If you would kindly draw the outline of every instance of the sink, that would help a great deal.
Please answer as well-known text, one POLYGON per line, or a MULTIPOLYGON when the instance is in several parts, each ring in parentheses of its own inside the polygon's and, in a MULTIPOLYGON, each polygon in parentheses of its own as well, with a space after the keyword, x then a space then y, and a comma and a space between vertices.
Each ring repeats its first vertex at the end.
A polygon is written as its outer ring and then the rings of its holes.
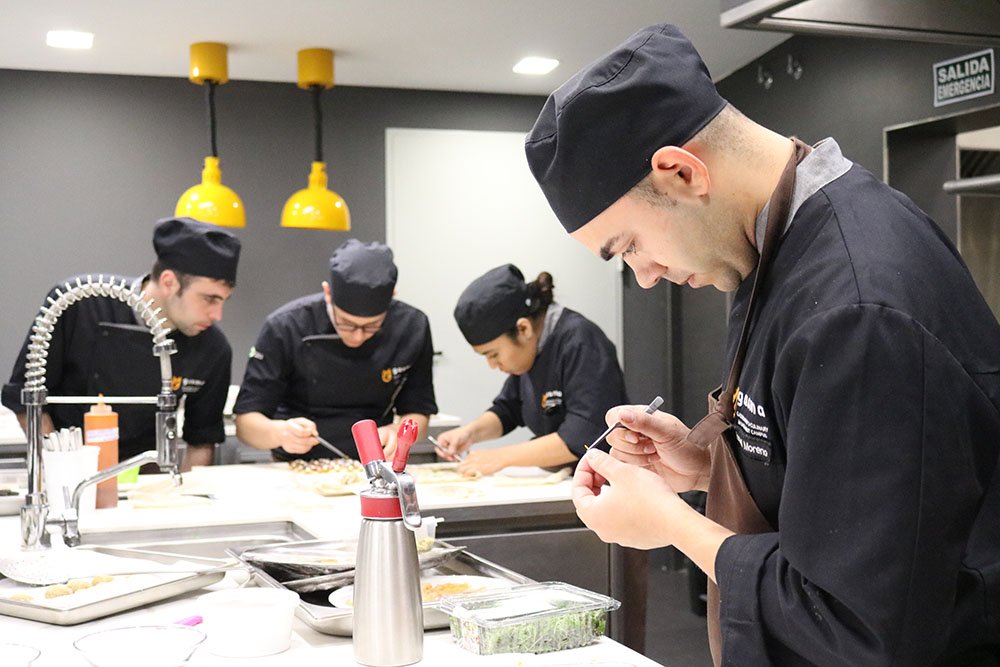
POLYGON ((112 546, 193 557, 226 559, 228 548, 257 546, 293 540, 304 540, 315 539, 314 535, 297 524, 289 521, 272 521, 265 522, 119 531, 82 531, 81 545, 112 546))

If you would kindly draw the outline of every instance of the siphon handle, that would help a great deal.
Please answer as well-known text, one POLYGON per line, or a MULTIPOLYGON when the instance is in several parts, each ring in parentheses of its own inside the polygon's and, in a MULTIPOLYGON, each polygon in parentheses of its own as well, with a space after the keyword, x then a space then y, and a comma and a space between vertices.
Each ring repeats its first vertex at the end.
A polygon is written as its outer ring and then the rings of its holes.
POLYGON ((402 421, 397 433, 397 444, 392 466, 393 471, 397 473, 402 472, 405 468, 410 450, 417 438, 419 428, 416 422, 409 418, 402 421))

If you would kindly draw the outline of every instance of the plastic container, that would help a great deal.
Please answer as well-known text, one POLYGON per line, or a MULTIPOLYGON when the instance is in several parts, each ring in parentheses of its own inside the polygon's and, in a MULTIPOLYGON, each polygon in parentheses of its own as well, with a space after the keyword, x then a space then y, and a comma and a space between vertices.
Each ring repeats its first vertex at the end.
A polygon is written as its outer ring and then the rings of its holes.
POLYGON ((271 655, 285 651, 290 646, 294 616, 300 599, 298 595, 290 590, 254 587, 221 590, 206 594, 199 599, 204 622, 202 626, 208 637, 205 647, 211 653, 224 657, 245 658, 271 655))
MULTIPOLYGON (((103 403, 98 403, 91 406, 90 410, 84 414, 84 440, 87 445, 95 445, 101 447, 98 462, 98 469, 103 470, 115 465, 119 462, 118 446, 119 442, 118 414, 112 410, 111 406, 103 403)), ((112 477, 97 484, 96 503, 97 508, 109 508, 116 507, 118 499, 117 478, 112 477)))
POLYGON ((100 631, 85 635, 74 641, 73 645, 93 667, 132 667, 140 663, 143 667, 173 667, 186 664, 196 649, 205 639, 205 635, 198 630, 185 626, 171 625, 167 626, 133 626, 100 631))
POLYGON ((436 539, 436 530, 437 524, 445 520, 434 516, 423 516, 420 526, 413 531, 418 553, 430 551, 433 547, 436 539))
MULTIPOLYGON (((65 451, 42 450, 44 478, 44 486, 51 511, 60 515, 67 507, 66 497, 71 496, 78 483, 98 471, 100 451, 100 447, 87 445, 75 450, 65 451)), ((81 512, 94 509, 96 496, 94 485, 84 489, 80 504, 81 512)))
POLYGON ((436 606, 449 615, 452 635, 460 646, 480 656, 501 653, 542 653, 590 645, 605 633, 608 612, 618 608, 621 604, 612 598, 561 582, 547 582, 513 587, 506 591, 444 598, 436 606))

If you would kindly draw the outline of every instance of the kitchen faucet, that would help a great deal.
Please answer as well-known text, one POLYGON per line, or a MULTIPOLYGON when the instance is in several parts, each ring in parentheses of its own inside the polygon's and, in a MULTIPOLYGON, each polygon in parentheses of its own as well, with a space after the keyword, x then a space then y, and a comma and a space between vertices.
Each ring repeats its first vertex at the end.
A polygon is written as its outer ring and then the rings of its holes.
POLYGON ((55 290, 55 298, 50 296, 34 321, 28 349, 24 388, 21 393, 21 400, 26 409, 27 463, 27 493, 20 513, 22 549, 41 549, 51 547, 47 524, 56 524, 62 526, 63 540, 69 547, 81 544, 78 523, 80 501, 85 488, 109 478, 123 471, 145 463, 157 463, 162 471, 169 471, 176 486, 182 482, 179 472, 177 448, 177 399, 171 388, 172 370, 170 356, 176 352, 175 342, 166 338, 170 328, 162 327, 167 318, 156 319, 161 309, 152 309, 153 299, 146 301, 122 279, 118 284, 114 278, 105 279, 102 273, 94 280, 88 275, 86 279, 78 278, 55 290), (85 298, 93 296, 111 297, 129 305, 150 331, 153 341, 152 351, 160 360, 161 386, 159 394, 153 397, 47 396, 45 376, 49 343, 56 323, 67 307, 85 298), (153 404, 157 405, 156 420, 156 449, 144 452, 88 477, 77 484, 62 515, 54 519, 48 517, 49 508, 42 484, 42 407, 47 404, 91 404, 100 402, 113 403, 153 404))

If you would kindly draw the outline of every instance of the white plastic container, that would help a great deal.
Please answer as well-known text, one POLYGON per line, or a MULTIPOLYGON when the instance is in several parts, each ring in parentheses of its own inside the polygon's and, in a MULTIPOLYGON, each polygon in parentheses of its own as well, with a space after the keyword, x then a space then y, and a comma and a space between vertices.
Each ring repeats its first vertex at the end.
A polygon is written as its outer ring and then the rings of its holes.
MULTIPOLYGON (((100 448, 96 446, 85 446, 69 451, 42 451, 44 478, 44 485, 50 510, 58 515, 62 513, 66 507, 64 487, 71 497, 78 483, 98 471, 98 461, 100 448)), ((96 485, 91 485, 84 490, 80 505, 81 513, 95 508, 96 500, 96 485)))
POLYGON ((290 644, 295 610, 299 602, 299 595, 289 590, 251 587, 216 591, 199 598, 203 605, 201 613, 204 620, 202 628, 207 635, 206 650, 218 656, 243 658, 272 655, 287 650, 290 644))

